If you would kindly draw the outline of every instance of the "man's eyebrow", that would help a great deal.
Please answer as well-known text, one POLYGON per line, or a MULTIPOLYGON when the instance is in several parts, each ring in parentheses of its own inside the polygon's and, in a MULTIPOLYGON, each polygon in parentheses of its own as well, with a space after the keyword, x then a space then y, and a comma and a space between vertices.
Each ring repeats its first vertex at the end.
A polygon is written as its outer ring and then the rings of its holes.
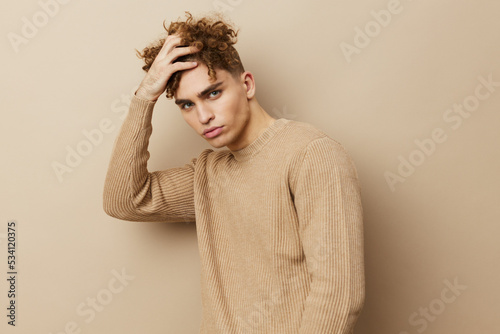
POLYGON ((219 82, 211 85, 206 88, 201 92, 196 95, 200 98, 207 94, 213 90, 217 89, 219 86, 223 84, 223 82, 219 82))
POLYGON ((192 101, 184 99, 181 99, 177 100, 176 98, 175 103, 175 104, 180 105, 187 103, 191 103, 192 101))
MULTIPOLYGON (((216 89, 224 83, 222 82, 217 82, 207 87, 202 91, 196 94, 200 98, 212 91, 216 89)), ((188 99, 178 99, 180 100, 175 100, 175 104, 180 105, 184 104, 185 103, 191 103, 192 101, 188 99)))

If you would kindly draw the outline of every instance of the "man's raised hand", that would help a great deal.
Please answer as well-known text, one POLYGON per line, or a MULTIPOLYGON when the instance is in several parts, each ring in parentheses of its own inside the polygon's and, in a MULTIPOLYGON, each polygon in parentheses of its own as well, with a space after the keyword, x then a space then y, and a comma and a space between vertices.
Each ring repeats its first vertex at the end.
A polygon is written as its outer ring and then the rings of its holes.
POLYGON ((174 72, 191 69, 197 66, 196 62, 173 62, 178 58, 182 56, 197 52, 200 50, 195 46, 189 46, 179 47, 181 44, 181 38, 176 35, 168 35, 163 45, 135 94, 138 97, 145 100, 156 101, 161 94, 165 91, 167 83, 174 72))

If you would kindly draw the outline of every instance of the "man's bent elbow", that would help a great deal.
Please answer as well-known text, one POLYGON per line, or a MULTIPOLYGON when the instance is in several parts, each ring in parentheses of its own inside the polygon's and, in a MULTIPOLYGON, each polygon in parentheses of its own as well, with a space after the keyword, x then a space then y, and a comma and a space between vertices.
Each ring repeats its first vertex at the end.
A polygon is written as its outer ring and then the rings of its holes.
POLYGON ((127 220, 127 213, 126 206, 118 200, 105 196, 103 199, 103 209, 106 214, 111 217, 123 220, 127 220))

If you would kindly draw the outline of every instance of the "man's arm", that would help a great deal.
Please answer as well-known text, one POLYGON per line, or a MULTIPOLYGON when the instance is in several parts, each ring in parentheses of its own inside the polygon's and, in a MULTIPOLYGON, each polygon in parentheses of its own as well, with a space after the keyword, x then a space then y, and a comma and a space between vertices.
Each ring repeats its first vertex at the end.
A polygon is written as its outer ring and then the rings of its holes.
POLYGON ((151 121, 154 106, 157 99, 163 92, 170 77, 174 72, 196 67, 196 63, 186 62, 174 62, 178 57, 198 51, 195 47, 179 47, 181 40, 176 36, 168 36, 163 46, 132 99, 128 114, 125 120, 115 143, 105 182, 103 199, 105 212, 114 217, 126 220, 141 221, 194 221, 193 186, 193 179, 195 159, 181 168, 174 168, 159 172, 149 173, 147 169, 147 162, 149 155, 147 148, 152 130, 151 121))
POLYGON ((355 166, 345 150, 340 144, 328 137, 324 137, 311 142, 307 147, 305 157, 299 172, 295 197, 295 204, 299 218, 300 234, 304 252, 307 261, 311 279, 310 291, 306 301, 301 323, 300 334, 351 334, 363 306, 365 297, 363 243, 363 224, 359 182, 355 166))
POLYGON ((134 221, 194 221, 193 182, 195 159, 181 168, 175 168, 149 173, 147 169, 147 162, 149 157, 148 146, 150 136, 152 132, 151 120, 153 109, 155 103, 134 97, 132 99, 128 115, 125 119, 115 143, 106 178, 103 197, 104 205, 104 211, 109 215, 120 219, 134 221))

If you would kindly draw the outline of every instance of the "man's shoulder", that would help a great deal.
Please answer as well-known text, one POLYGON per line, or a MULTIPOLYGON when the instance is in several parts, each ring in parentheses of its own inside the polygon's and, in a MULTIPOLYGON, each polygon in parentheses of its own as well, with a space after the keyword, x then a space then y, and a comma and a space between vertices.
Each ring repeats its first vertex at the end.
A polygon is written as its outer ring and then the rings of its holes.
POLYGON ((289 131, 285 132, 289 135, 293 135, 296 134, 297 138, 306 141, 310 141, 315 139, 324 137, 328 136, 324 131, 317 127, 309 123, 300 121, 292 120, 286 120, 285 127, 289 131))
POLYGON ((310 123, 293 120, 287 120, 284 130, 282 134, 285 138, 285 141, 290 148, 296 151, 304 151, 316 143, 321 142, 335 147, 342 148, 341 144, 320 128, 310 123))
POLYGON ((286 131, 285 135, 290 137, 284 140, 288 143, 285 151, 288 150, 288 156, 296 159, 296 161, 302 161, 306 158, 319 165, 324 164, 331 164, 336 165, 341 164, 347 166, 353 166, 353 161, 348 151, 338 140, 333 138, 327 133, 321 129, 309 123, 290 120, 286 124, 290 131, 286 131))

